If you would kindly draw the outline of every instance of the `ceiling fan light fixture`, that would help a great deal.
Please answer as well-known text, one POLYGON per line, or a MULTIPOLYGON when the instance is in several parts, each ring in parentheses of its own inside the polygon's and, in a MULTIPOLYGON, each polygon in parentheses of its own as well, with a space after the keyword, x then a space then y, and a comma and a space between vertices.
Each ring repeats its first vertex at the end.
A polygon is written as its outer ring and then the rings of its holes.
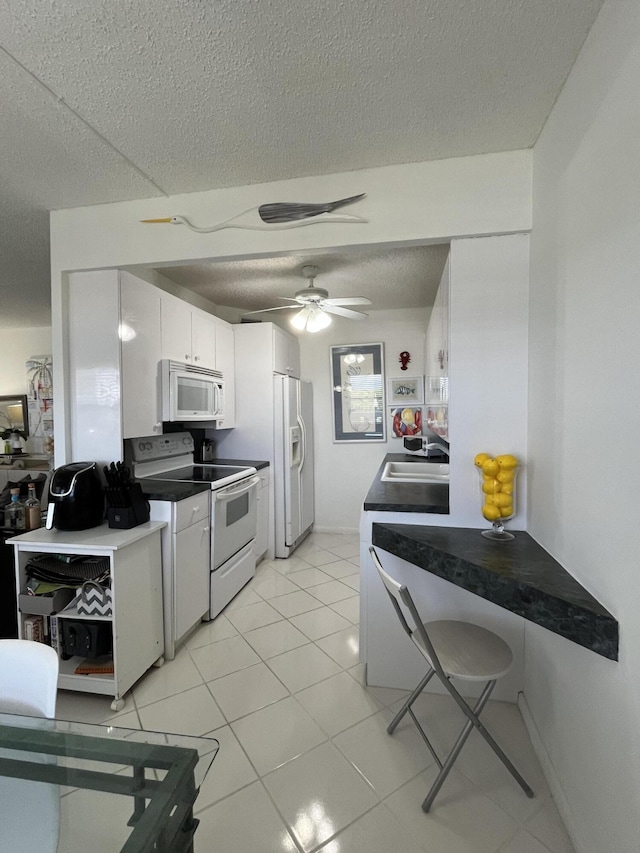
POLYGON ((299 331, 304 331, 307 325, 309 310, 307 307, 305 307, 291 317, 290 322, 293 327, 299 331))
POLYGON ((327 327, 331 324, 331 318, 315 304, 310 304, 305 306, 290 319, 291 325, 299 331, 306 331, 310 333, 315 333, 327 327))
POLYGON ((332 322, 330 317, 325 312, 317 308, 312 311, 308 319, 306 328, 308 332, 315 333, 329 326, 332 322))

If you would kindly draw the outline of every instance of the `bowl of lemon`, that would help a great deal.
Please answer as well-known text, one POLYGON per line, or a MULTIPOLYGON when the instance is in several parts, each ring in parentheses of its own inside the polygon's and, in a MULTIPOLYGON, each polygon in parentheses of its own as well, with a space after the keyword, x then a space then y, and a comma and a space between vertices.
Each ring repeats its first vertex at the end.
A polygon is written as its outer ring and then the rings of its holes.
POLYGON ((518 459, 513 454, 505 454, 493 457, 486 453, 478 453, 473 460, 480 477, 482 500, 482 513, 484 518, 492 523, 492 528, 482 531, 483 536, 498 541, 508 541, 514 539, 514 535, 504 529, 504 523, 513 517, 516 511, 516 484, 517 476, 520 466, 518 459))

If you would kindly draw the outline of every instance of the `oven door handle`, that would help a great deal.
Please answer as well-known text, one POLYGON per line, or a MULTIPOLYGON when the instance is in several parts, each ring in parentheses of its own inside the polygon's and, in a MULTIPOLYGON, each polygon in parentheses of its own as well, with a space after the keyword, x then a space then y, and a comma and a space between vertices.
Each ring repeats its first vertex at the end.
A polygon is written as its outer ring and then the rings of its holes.
POLYGON ((232 484, 219 490, 213 492, 214 501, 227 501, 239 497, 255 488, 260 482, 260 476, 253 476, 248 480, 247 484, 240 488, 241 484, 232 484))

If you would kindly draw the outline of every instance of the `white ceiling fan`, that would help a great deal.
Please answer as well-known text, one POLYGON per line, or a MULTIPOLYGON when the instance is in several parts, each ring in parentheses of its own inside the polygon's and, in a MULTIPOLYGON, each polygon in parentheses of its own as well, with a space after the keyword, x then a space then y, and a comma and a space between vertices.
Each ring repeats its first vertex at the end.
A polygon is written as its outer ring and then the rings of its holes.
POLYGON ((248 312, 245 316, 273 311, 299 309, 290 321, 296 329, 313 333, 327 327, 331 322, 330 313, 353 320, 363 320, 369 315, 343 306, 362 305, 370 305, 371 301, 366 296, 329 298, 328 290, 314 286, 314 281, 319 272, 318 266, 307 265, 302 268, 302 273, 309 281, 309 285, 295 293, 293 297, 278 297, 292 302, 294 304, 248 312))

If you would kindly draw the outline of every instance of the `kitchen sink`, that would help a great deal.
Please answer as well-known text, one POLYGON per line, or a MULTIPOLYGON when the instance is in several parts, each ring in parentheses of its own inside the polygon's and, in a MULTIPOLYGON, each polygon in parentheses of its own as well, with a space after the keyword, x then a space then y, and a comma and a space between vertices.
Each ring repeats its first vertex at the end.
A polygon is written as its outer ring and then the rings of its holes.
POLYGON ((385 464, 381 478, 384 482, 417 484, 415 483, 432 484, 449 482, 449 463, 396 462, 390 461, 385 464))

